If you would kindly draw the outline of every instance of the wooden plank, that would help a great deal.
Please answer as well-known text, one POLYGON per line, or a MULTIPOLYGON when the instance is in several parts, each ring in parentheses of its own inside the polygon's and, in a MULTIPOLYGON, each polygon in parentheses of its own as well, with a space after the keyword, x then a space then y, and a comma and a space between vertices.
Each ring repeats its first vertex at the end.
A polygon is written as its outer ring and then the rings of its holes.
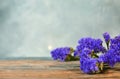
POLYGON ((0 60, 0 79, 120 79, 120 64, 118 64, 113 68, 106 70, 104 73, 92 75, 84 74, 81 70, 80 72, 79 65, 79 61, 69 62, 65 62, 49 61, 32 60, 7 60, 9 61, 5 60, 0 60))

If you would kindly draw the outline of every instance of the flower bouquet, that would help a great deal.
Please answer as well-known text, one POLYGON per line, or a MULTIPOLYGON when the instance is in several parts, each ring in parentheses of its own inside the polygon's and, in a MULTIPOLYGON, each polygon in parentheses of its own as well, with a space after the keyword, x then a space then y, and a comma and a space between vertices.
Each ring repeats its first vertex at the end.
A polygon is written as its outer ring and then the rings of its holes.
POLYGON ((64 61, 74 61, 79 60, 80 62, 80 68, 84 73, 91 74, 99 73, 103 72, 106 66, 113 67, 116 63, 120 62, 120 36, 116 36, 113 38, 110 37, 109 33, 105 32, 103 35, 105 43, 106 43, 106 47, 103 46, 103 41, 101 39, 97 39, 89 37, 81 38, 78 42, 78 44, 74 50, 72 47, 60 47, 55 49, 51 51, 51 55, 54 60, 58 60, 63 62, 64 61))

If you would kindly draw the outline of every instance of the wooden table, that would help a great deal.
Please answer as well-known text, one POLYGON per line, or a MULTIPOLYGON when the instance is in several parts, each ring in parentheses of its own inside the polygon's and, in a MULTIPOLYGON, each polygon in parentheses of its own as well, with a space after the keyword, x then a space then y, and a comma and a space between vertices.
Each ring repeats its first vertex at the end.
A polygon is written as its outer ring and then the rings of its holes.
POLYGON ((0 60, 0 79, 120 79, 120 64, 118 64, 113 68, 106 70, 104 73, 92 75, 85 74, 81 71, 79 69, 79 61, 69 62, 62 62, 41 60, 0 60))

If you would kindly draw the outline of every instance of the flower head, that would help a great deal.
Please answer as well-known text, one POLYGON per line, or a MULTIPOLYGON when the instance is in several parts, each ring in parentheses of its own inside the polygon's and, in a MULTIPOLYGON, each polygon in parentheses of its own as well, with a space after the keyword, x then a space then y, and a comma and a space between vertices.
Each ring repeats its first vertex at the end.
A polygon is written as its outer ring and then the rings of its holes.
POLYGON ((117 59, 118 58, 115 54, 115 52, 114 54, 112 50, 108 51, 110 52, 105 53, 105 54, 100 56, 99 59, 103 62, 107 64, 112 67, 118 62, 117 59))
POLYGON ((74 52, 74 57, 79 57, 80 55, 80 51, 76 50, 74 52))
POLYGON ((104 38, 106 43, 109 43, 110 39, 110 36, 108 32, 105 32, 103 35, 104 38))
POLYGON ((80 58, 83 59, 87 59, 91 58, 91 56, 92 50, 91 50, 87 48, 85 48, 85 50, 84 48, 80 54, 80 58))
POLYGON ((79 56, 79 53, 82 52, 83 49, 86 48, 87 48, 94 51, 96 53, 101 52, 105 52, 107 50, 102 46, 102 42, 103 43, 101 39, 95 39, 88 37, 84 38, 83 38, 78 41, 79 44, 76 48, 77 53, 76 51, 75 54, 77 56, 79 56))
POLYGON ((100 39, 94 39, 89 37, 87 38, 83 38, 78 41, 79 45, 77 47, 78 50, 81 50, 85 48, 89 48, 90 49, 95 51, 93 52, 101 52, 105 49, 104 48, 102 45, 103 41, 100 39))
POLYGON ((85 50, 84 48, 80 54, 80 69, 85 73, 95 73, 100 72, 100 70, 99 66, 102 62, 102 61, 96 58, 92 58, 91 55, 93 51, 89 49, 85 48, 85 50))
POLYGON ((73 49, 70 47, 60 47, 62 48, 57 48, 51 51, 51 55, 54 60, 56 60, 65 61, 66 57, 71 54, 72 51, 73 53, 73 49))
POLYGON ((114 40, 113 38, 110 46, 110 49, 104 54, 99 57, 99 59, 101 59, 105 64, 106 62, 109 66, 113 67, 116 63, 120 62, 120 41, 117 41, 115 37, 114 40))
POLYGON ((89 59, 81 59, 80 62, 80 66, 81 64, 80 69, 85 73, 95 73, 100 72, 99 65, 100 63, 98 59, 95 59, 91 58, 89 59))

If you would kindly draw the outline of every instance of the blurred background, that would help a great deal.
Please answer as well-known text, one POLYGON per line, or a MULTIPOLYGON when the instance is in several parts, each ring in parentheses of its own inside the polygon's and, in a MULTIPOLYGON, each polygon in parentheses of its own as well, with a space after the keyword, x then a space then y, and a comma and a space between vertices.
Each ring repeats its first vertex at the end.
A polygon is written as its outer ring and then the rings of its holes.
POLYGON ((99 38, 103 39, 101 35, 105 32, 109 32, 113 38, 116 35, 120 34, 120 0, 0 0, 0 57, 50 57, 50 51, 55 48, 57 47, 68 46, 75 48, 77 44, 77 42, 81 37, 85 37, 90 36, 90 37, 99 38))

